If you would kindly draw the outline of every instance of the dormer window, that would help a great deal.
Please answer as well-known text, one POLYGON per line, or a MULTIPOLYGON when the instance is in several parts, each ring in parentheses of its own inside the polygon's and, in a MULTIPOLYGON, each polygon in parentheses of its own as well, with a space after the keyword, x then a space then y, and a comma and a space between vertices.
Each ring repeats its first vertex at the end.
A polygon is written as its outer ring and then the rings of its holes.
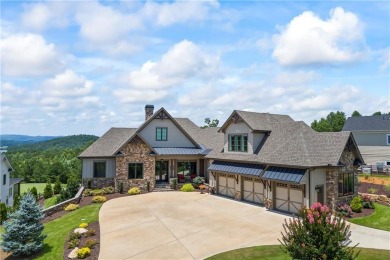
POLYGON ((157 127, 156 130, 156 141, 167 141, 167 134, 168 128, 166 127, 157 127))
POLYGON ((236 135, 229 135, 229 141, 228 139, 229 145, 229 151, 246 152, 248 151, 248 136, 243 134, 237 135, 239 134, 234 134, 236 135))

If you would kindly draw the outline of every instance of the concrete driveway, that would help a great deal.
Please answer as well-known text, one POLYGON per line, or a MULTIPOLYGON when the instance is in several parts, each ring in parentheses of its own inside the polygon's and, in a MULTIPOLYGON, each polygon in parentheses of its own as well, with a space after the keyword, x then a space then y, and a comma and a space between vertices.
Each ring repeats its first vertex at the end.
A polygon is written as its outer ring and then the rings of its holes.
MULTIPOLYGON (((101 236, 100 259, 202 259, 224 251, 245 247, 260 245, 280 244, 277 239, 281 237, 282 223, 288 216, 278 213, 266 211, 265 208, 207 194, 176 192, 158 192, 120 198, 106 202, 102 207, 99 214, 101 236)), ((359 246, 390 249, 390 233, 356 226, 352 226, 353 242, 364 242, 359 246)))

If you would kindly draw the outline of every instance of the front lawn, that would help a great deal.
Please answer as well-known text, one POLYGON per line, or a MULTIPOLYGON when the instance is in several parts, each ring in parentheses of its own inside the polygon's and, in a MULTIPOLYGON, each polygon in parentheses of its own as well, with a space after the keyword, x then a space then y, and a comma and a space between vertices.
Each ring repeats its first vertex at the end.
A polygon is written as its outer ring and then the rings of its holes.
MULTIPOLYGON (((20 194, 23 194, 25 191, 27 194, 27 191, 32 189, 34 187, 36 188, 38 193, 43 194, 44 190, 45 187, 47 183, 21 183, 20 188, 20 194)), ((61 184, 61 185, 64 189, 66 186, 66 184, 61 184)), ((54 187, 54 183, 52 183, 52 187, 54 187)))
POLYGON ((375 203, 375 210, 373 214, 369 216, 365 217, 348 219, 349 222, 360 225, 377 229, 388 231, 390 231, 390 207, 375 203))
POLYGON ((64 243, 70 231, 79 226, 79 224, 83 222, 90 223, 98 220, 100 207, 103 205, 99 203, 85 206, 67 214, 59 218, 49 222, 45 224, 44 232, 42 232, 48 236, 44 241, 44 247, 43 251, 34 259, 45 259, 49 260, 56 259, 63 259, 63 249, 64 243))
MULTIPOLYGON (((251 259, 266 259, 264 260, 273 259, 291 259, 288 255, 281 250, 279 245, 271 245, 269 246, 260 246, 245 248, 229 251, 215 255, 211 257, 207 258, 207 260, 220 260, 251 259)), ((357 250, 361 250, 359 256, 356 258, 359 260, 375 260, 390 259, 390 251, 388 250, 371 249, 361 248, 357 248, 357 250)))

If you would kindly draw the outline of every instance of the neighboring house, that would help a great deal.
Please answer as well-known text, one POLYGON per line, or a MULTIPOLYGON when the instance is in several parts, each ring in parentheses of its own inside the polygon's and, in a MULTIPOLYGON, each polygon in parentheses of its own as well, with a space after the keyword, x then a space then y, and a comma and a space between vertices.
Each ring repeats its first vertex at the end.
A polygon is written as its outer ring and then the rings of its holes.
POLYGON ((376 116, 371 116, 349 117, 346 121, 342 131, 348 131, 352 132, 352 133, 366 164, 372 165, 376 165, 378 162, 383 163, 390 165, 390 115, 380 115, 376 116))
POLYGON ((119 183, 123 183, 125 190, 133 186, 138 186, 145 191, 148 182, 152 190, 157 182, 168 182, 174 178, 181 179, 183 175, 187 181, 192 179, 192 175, 205 177, 209 184, 217 194, 262 205, 267 204, 272 208, 287 212, 296 212, 303 206, 308 206, 316 201, 328 204, 332 209, 340 201, 349 199, 357 193, 357 177, 355 170, 363 160, 350 132, 328 133, 317 133, 303 122, 295 121, 286 115, 279 115, 239 111, 234 111, 221 128, 208 128, 202 129, 186 118, 173 118, 163 107, 153 115, 153 106, 148 105, 145 109, 147 121, 138 128, 112 128, 82 153, 80 157, 83 161, 83 179, 84 185, 89 181, 94 187, 98 187, 113 185, 118 190, 119 183))
POLYGON ((7 157, 6 158, 5 150, 0 150, 1 156, 1 170, 0 197, 0 201, 4 203, 8 206, 13 206, 13 200, 15 195, 20 195, 20 184, 23 179, 17 178, 10 178, 10 174, 13 170, 13 169, 7 157))

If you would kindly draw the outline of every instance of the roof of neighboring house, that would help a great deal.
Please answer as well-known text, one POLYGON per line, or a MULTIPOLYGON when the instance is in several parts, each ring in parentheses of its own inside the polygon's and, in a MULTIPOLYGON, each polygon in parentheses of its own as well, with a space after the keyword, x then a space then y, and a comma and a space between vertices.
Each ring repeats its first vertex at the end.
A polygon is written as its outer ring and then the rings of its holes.
POLYGON ((235 115, 236 114, 254 131, 271 131, 272 129, 272 124, 274 123, 285 122, 294 122, 294 121, 290 116, 277 114, 263 113, 252 112, 246 111, 234 110, 230 117, 226 120, 224 124, 222 125, 221 130, 223 130, 231 123, 232 119, 235 115))
POLYGON ((379 115, 375 116, 366 116, 352 117, 348 117, 344 126, 342 130, 345 131, 383 131, 390 130, 390 115, 379 115))
POLYGON ((5 163, 9 169, 9 170, 13 171, 14 170, 7 157, 5 152, 3 150, 1 153, 1 161, 5 163))
POLYGON ((91 145, 84 151, 79 155, 80 158, 87 157, 109 157, 114 156, 118 149, 124 144, 131 139, 136 132, 137 128, 111 128, 102 136, 91 145))
POLYGON ((265 140, 261 147, 257 148, 254 154, 242 153, 224 153, 215 149, 207 155, 207 158, 227 160, 253 162, 274 165, 280 165, 298 167, 310 167, 331 165, 336 166, 347 143, 349 138, 353 138, 349 132, 343 132, 321 133, 315 131, 303 122, 299 121, 286 121, 282 122, 274 122, 269 125, 272 130, 265 140))
POLYGON ((13 185, 19 183, 23 181, 23 178, 10 178, 10 185, 13 185))

